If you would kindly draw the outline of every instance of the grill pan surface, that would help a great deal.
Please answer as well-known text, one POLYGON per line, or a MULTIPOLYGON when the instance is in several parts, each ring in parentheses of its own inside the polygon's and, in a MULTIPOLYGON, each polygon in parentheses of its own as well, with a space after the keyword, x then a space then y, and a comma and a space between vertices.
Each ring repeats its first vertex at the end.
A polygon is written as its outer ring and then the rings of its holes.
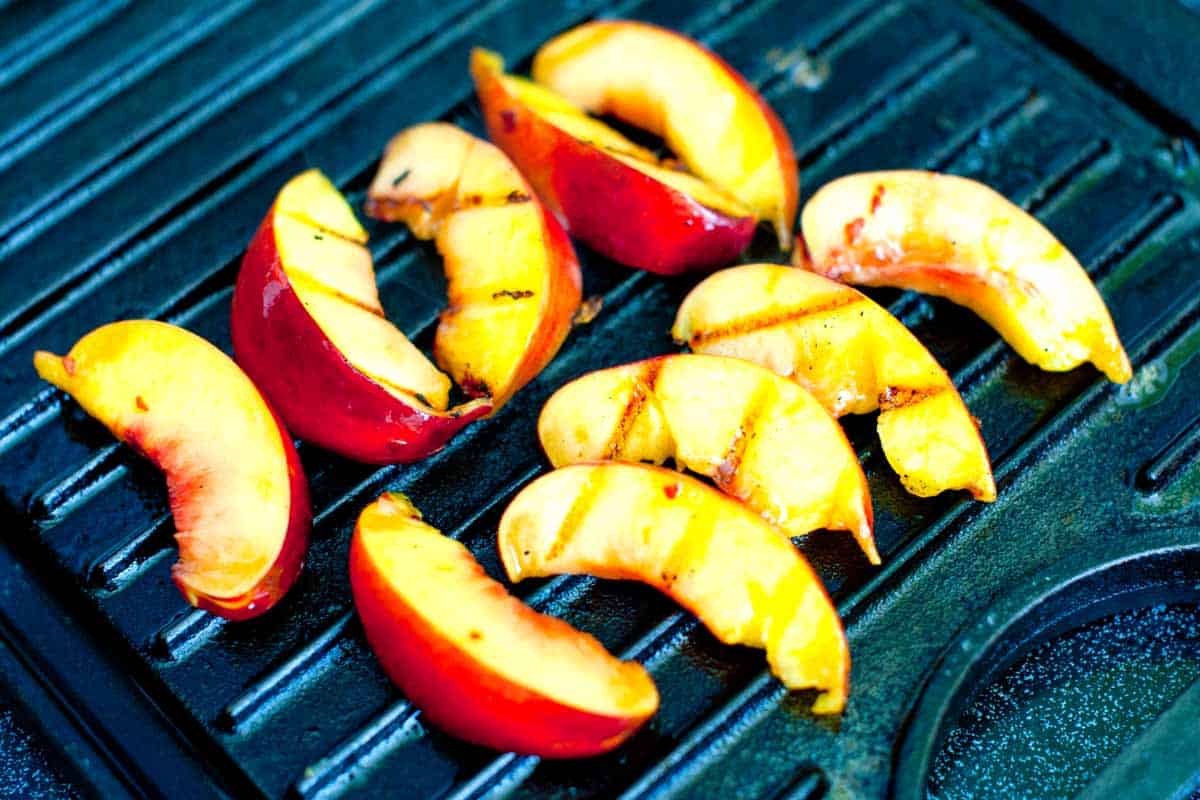
MULTIPOLYGON (((1182 674, 1200 674, 1200 642, 1195 642, 1200 506, 1200 295, 1200 161, 1187 115, 1167 111, 1174 94, 1114 88, 1111 73, 1028 8, 927 0, 757 2, 462 0, 320 2, 55 0, 0 10, 0 496, 7 522, 0 550, 0 651, 7 688, 37 718, 83 790, 111 796, 677 797, 765 798, 914 796, 957 795, 941 749, 965 745, 988 685, 1043 690, 1028 659, 1053 660, 1061 638, 1140 630, 1146 614, 1176 614, 1182 674), (761 653, 724 647, 665 599, 642 587, 571 577, 518 586, 518 594, 647 665, 662 692, 662 711, 629 744, 603 759, 556 763, 484 751, 432 730, 389 684, 367 647, 350 602, 345 556, 356 513, 383 489, 406 491, 434 525, 465 542, 493 575, 500 575, 492 536, 507 499, 546 467, 535 437, 536 412, 556 386, 589 370, 672 351, 668 332, 679 300, 696 279, 666 279, 625 269, 579 247, 587 293, 604 299, 599 317, 574 331, 556 360, 494 418, 470 427, 441 453, 414 465, 374 469, 301 444, 317 516, 306 572, 280 607, 256 622, 232 625, 186 606, 169 581, 173 531, 160 476, 62 395, 38 382, 29 361, 35 347, 63 352, 84 332, 111 319, 152 316, 185 325, 229 351, 229 300, 241 253, 280 185, 306 166, 320 166, 359 206, 385 140, 403 126, 438 117, 482 133, 465 65, 471 45, 496 48, 519 70, 545 38, 597 15, 653 20, 699 37, 757 84, 789 128, 801 163, 801 202, 828 179, 857 170, 924 166, 984 180, 1043 220, 1084 264, 1104 295, 1136 368, 1132 383, 1117 388, 1088 367, 1056 375, 1026 365, 972 314, 942 301, 899 292, 873 292, 932 349, 980 420, 1001 492, 990 507, 954 495, 922 500, 906 495, 880 455, 870 419, 847 420, 871 483, 883 568, 871 569, 846 537, 815 535, 800 545, 825 579, 846 621, 854 662, 850 705, 841 720, 814 719, 765 672, 761 653), (1091 569, 1106 576, 1080 593, 1054 594, 1091 569), (1054 597, 1056 613, 1030 617, 1027 608, 1054 597)), ((1007 768, 1056 797, 1118 785, 1127 796, 1163 796, 1194 781, 1200 759, 1169 750, 1194 720, 1198 687, 1181 678, 1140 687, 1141 714, 1105 713, 1118 733, 1088 751, 1096 772, 1064 778, 1030 760, 1007 768), (1120 772, 1148 752, 1146 782, 1143 795, 1120 772)), ((437 253, 400 229, 367 221, 384 305, 409 335, 427 346, 445 292, 437 253)), ((1121 686, 1109 692, 1078 692, 1075 703, 1101 703, 1121 686)))

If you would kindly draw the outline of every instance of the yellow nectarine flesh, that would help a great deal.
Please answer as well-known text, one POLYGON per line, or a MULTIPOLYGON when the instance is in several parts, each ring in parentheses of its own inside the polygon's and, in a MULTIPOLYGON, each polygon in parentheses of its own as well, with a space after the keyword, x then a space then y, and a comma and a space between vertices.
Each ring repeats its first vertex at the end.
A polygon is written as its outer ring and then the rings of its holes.
POLYGON ((994 501, 996 491, 988 456, 977 426, 947 374, 914 335, 884 309, 853 288, 802 270, 777 265, 760 264, 735 267, 714 274, 694 288, 679 308, 672 334, 678 342, 688 344, 693 351, 746 359, 804 386, 835 416, 866 413, 879 409, 877 427, 885 456, 909 492, 928 497, 950 489, 968 489, 977 500, 994 501))
POLYGON ((309 170, 287 182, 276 199, 273 222, 276 246, 282 267, 299 300, 325 336, 353 367, 404 401, 442 411, 447 408, 450 382, 384 315, 378 298, 371 254, 365 246, 366 235, 340 192, 318 170, 309 170))
POLYGON ((1023 358, 1042 369, 1064 372, 1090 360, 1114 382, 1128 381, 1132 370, 1108 311, 1089 276, 1068 250, 1036 219, 987 186, 963 177, 919 171, 894 171, 849 175, 823 186, 804 207, 801 227, 807 248, 796 249, 796 264, 833 279, 857 284, 906 288, 945 297, 974 311, 996 329, 1023 358))
POLYGON ((676 354, 590 373, 562 387, 547 401, 538 423, 539 438, 554 466, 604 459, 662 464, 667 460, 713 479, 719 488, 743 501, 789 536, 800 536, 819 528, 850 530, 872 563, 880 563, 872 532, 872 511, 866 480, 853 450, 835 419, 807 391, 764 368, 733 358, 676 354))
POLYGON ((441 318, 434 345, 435 358, 469 394, 489 395, 496 409, 546 365, 560 347, 581 299, 581 280, 575 255, 557 222, 547 214, 529 186, 505 155, 492 145, 445 123, 429 123, 404 130, 389 143, 367 201, 367 212, 384 220, 406 222, 419 238, 436 238, 449 282, 449 306, 441 318))
POLYGON ((764 648, 773 673, 790 689, 818 689, 821 693, 813 708, 816 713, 840 713, 847 698, 850 660, 847 643, 838 615, 815 573, 795 548, 779 531, 743 504, 681 473, 648 465, 609 462, 566 466, 541 477, 522 490, 505 510, 498 532, 498 548, 511 580, 567 573, 588 574, 604 578, 637 580, 657 588, 691 610, 721 642, 764 648))
POLYGON ((387 492, 361 512, 352 543, 351 574, 356 603, 371 645, 399 686, 438 724, 464 738, 495 747, 545 755, 587 755, 610 750, 634 732, 658 707, 658 693, 647 671, 637 663, 614 659, 595 638, 556 618, 535 612, 489 577, 464 546, 422 521, 419 511, 403 495, 387 492))
POLYGON ((63 358, 40 350, 33 359, 39 376, 72 395, 81 406, 114 434, 159 465, 166 474, 180 555, 172 574, 194 604, 198 594, 217 599, 241 597, 259 584, 274 566, 283 548, 296 501, 302 502, 307 516, 307 493, 294 498, 292 481, 304 482, 303 474, 291 475, 288 455, 292 444, 252 382, 229 357, 197 335, 163 322, 139 320, 107 324, 82 337, 63 358))
POLYGON ((692 173, 734 196, 760 219, 771 222, 784 249, 790 248, 797 201, 797 168, 791 142, 780 121, 754 89, 727 63, 693 40, 675 32, 644 23, 612 20, 586 23, 547 42, 538 52, 533 63, 533 78, 591 113, 610 114, 662 137, 692 173))

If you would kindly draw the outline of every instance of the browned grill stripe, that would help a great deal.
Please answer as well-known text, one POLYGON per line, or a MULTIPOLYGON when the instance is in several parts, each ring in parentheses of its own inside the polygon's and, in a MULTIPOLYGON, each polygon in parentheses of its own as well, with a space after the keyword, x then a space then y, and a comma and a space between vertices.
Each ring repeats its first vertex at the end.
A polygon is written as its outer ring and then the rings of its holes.
POLYGON ((338 232, 321 225, 315 220, 284 211, 283 215, 301 224, 320 232, 323 235, 327 235, 333 238, 361 247, 362 243, 343 235, 338 232))
POLYGON ((736 495, 736 486, 738 473, 752 442, 756 437, 756 429, 758 421, 762 417, 774 395, 773 388, 770 381, 762 381, 755 390, 723 459, 717 467, 712 477, 716 485, 723 491, 736 495))
POLYGON ((357 299, 346 294, 337 289, 319 281, 310 278, 306 275, 300 276, 304 282, 309 284, 322 293, 334 297, 339 300, 362 310, 372 315, 383 319, 387 319, 384 313, 381 309, 370 306, 357 299))
POLYGON ((849 307, 865 301, 863 297, 853 290, 833 297, 820 304, 782 310, 767 314, 753 315, 736 320, 720 327, 694 333, 689 344, 694 348, 713 341, 746 334, 798 321, 806 317, 849 307))
POLYGON ((585 483, 581 488, 559 528, 553 541, 547 549, 542 559, 543 563, 551 563, 559 557, 577 534, 584 518, 594 505, 601 492, 606 472, 602 469, 593 469, 585 483))
POLYGON ((614 431, 601 456, 606 460, 618 460, 623 453, 624 447, 630 433, 645 406, 653 394, 661 368, 661 360, 655 359, 646 363, 642 374, 634 379, 633 390, 614 431))
POLYGON ((879 395, 878 402, 880 411, 885 412, 915 405, 941 394, 948 389, 946 385, 920 388, 901 386, 889 386, 879 395))

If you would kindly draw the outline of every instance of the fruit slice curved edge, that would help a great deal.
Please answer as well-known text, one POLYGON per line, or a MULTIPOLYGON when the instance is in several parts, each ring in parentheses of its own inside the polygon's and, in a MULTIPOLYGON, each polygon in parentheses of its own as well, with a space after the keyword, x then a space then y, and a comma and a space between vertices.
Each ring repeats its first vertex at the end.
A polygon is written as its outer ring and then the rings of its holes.
POLYGON ((790 250, 798 196, 798 168, 791 141, 779 118, 757 91, 728 63, 697 42, 677 32, 646 23, 620 20, 588 22, 549 41, 535 54, 533 78, 592 113, 610 114, 662 137, 692 172, 733 195, 753 210, 757 218, 772 223, 783 250, 790 250))
POLYGON ((366 235, 338 190, 318 170, 308 170, 285 184, 245 253, 235 288, 232 312, 232 338, 237 359, 296 435, 347 457, 371 463, 409 462, 436 452, 466 425, 491 411, 490 401, 477 399, 447 411, 450 382, 384 315, 377 292, 371 255, 365 246, 366 235))
POLYGON ((730 263, 744 250, 754 236, 755 222, 751 210, 727 193, 690 174, 678 170, 542 86, 504 73, 502 60, 494 53, 476 48, 471 54, 471 70, 490 138, 511 158, 544 202, 557 213, 570 234, 617 262, 663 274, 714 268, 730 263))
POLYGON ((790 542, 761 517, 737 501, 685 475, 655 466, 609 462, 566 466, 538 478, 515 496, 501 519, 497 539, 502 561, 511 581, 568 573, 639 581, 657 588, 694 613, 721 642, 764 648, 772 671, 790 689, 816 689, 821 693, 813 707, 814 713, 841 713, 848 694, 850 659, 846 639, 839 617, 816 574, 790 542))
POLYGON ((805 247, 798 247, 794 255, 796 265, 846 283, 905 288, 945 297, 972 310, 994 327, 1025 360, 1048 371, 1067 371, 1089 360, 1112 380, 1121 384, 1131 377, 1131 366, 1103 300, 1080 263, 1039 221, 990 188, 968 178, 922 171, 892 171, 849 175, 826 184, 808 201, 801 215, 805 247))
POLYGON ((834 416, 878 410, 877 428, 885 456, 909 492, 923 497, 964 488, 980 501, 994 501, 996 489, 987 451, 978 427, 948 375, 913 334, 890 313, 853 288, 809 272, 775 264, 751 264, 717 272, 697 285, 681 303, 671 335, 696 352, 735 357, 756 363, 807 388, 834 416))
POLYGON ((284 596, 299 575, 307 548, 311 518, 307 483, 289 435, 251 381, 229 357, 197 335, 163 322, 135 320, 107 324, 82 337, 64 357, 39 350, 33 359, 39 376, 68 393, 117 437, 156 464, 166 475, 180 558, 171 571, 174 582, 191 604, 235 621, 264 614, 284 596))
POLYGON ((746 503, 789 536, 800 536, 820 528, 850 531, 872 564, 880 563, 872 532, 872 508, 866 479, 854 452, 837 422, 806 389, 748 361, 704 355, 671 355, 589 373, 562 387, 547 401, 539 418, 538 431, 543 449, 554 466, 602 459, 659 464, 670 461, 714 480, 718 488, 746 503))
POLYGON ((402 495, 387 492, 362 512, 352 538, 349 567, 354 601, 368 640, 388 675, 433 723, 461 738, 497 749, 551 757, 582 757, 610 751, 633 734, 658 708, 658 693, 649 675, 639 664, 614 659, 596 639, 553 617, 539 614, 508 594, 501 584, 489 578, 464 546, 423 522, 417 509, 402 495))
POLYGON ((544 368, 557 352, 568 333, 582 297, 582 280, 575 252, 560 224, 542 205, 508 158, 496 147, 446 123, 427 123, 404 130, 390 141, 367 198, 367 213, 382 220, 406 222, 418 238, 434 238, 444 260, 449 286, 449 306, 441 316, 434 343, 435 359, 468 394, 491 397, 494 411, 544 368))

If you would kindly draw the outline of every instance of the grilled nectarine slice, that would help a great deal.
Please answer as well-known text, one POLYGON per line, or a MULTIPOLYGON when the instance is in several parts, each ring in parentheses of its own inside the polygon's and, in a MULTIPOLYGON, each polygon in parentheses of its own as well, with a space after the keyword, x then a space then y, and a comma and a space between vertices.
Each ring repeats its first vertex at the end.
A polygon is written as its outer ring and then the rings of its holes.
POLYGON ((691 175, 681 172, 544 87, 504 73, 502 60, 494 53, 477 49, 471 55, 471 68, 490 138, 510 156, 544 201, 562 217, 570 233, 605 255, 623 264, 665 274, 722 266, 736 258, 752 239, 755 225, 752 212, 733 197, 691 175))
POLYGON ((694 288, 679 308, 672 334, 678 342, 688 344, 693 351, 746 359, 804 386, 835 416, 879 410, 877 426, 884 454, 908 491, 923 498, 951 489, 968 489, 976 499, 991 502, 996 491, 987 452, 976 424, 949 377, 915 336, 887 311, 855 289, 811 273, 775 264, 744 265, 713 274, 694 288))
POLYGON ((779 531, 741 503, 681 473, 646 465, 609 462, 566 466, 537 479, 518 494, 503 514, 498 533, 498 547, 511 581, 566 573, 589 574, 604 578, 637 580, 659 589, 696 614, 721 642, 764 648, 773 673, 790 689, 816 688, 822 692, 813 708, 816 713, 839 713, 845 705, 849 678, 849 651, 840 620, 826 592, 808 563, 779 531))
POLYGON ((797 265, 839 281, 874 286, 895 286, 941 296, 972 309, 994 327, 1025 360, 1047 371, 1066 371, 1090 360, 1113 381, 1124 383, 1131 377, 1131 367, 1104 302, 1085 271, 1067 249, 1033 217, 985 185, 965 178, 919 170, 853 174, 823 186, 806 205, 802 214, 802 230, 807 249, 796 249, 797 265))
POLYGON ((693 173, 736 197, 760 219, 773 224, 783 250, 790 249, 797 205, 798 171, 793 148, 785 128, 767 103, 736 70, 714 53, 680 33, 641 22, 610 20, 586 23, 549 41, 538 51, 533 64, 533 78, 589 112, 612 115, 661 137, 693 173))
POLYGON ((450 381, 385 317, 378 298, 371 254, 365 246, 367 236, 341 194, 320 172, 310 169, 286 183, 253 239, 242 263, 233 298, 232 338, 238 360, 297 436, 353 459, 374 463, 411 462, 438 450, 465 425, 491 410, 487 400, 472 401, 447 412, 450 381))
POLYGON ((819 528, 850 530, 872 563, 880 561, 873 539, 871 504, 865 476, 840 426, 810 393, 762 367, 736 359, 701 355, 675 355, 652 359, 590 373, 562 387, 546 402, 537 425, 542 445, 554 466, 604 459, 661 464, 668 460, 713 479, 719 488, 741 500, 789 536, 799 536, 819 528))
POLYGON ((421 521, 420 512, 401 494, 386 493, 362 512, 352 539, 350 554, 350 577, 355 604, 369 643, 390 677, 431 721, 458 737, 493 748, 550 757, 582 757, 610 751, 634 733, 658 708, 658 693, 650 677, 640 665, 615 659, 591 636, 558 619, 535 612, 505 591, 502 585, 488 577, 464 546, 421 521))
POLYGON ((418 238, 434 238, 443 257, 449 284, 449 307, 441 316, 434 344, 435 359, 469 394, 490 396, 496 410, 552 360, 565 338, 581 299, 582 284, 578 261, 563 228, 534 195, 533 191, 500 150, 447 123, 429 123, 404 130, 389 143, 367 199, 367 213, 383 220, 406 222, 418 238))
POLYGON ((139 320, 107 324, 82 337, 64 358, 39 350, 33 359, 39 376, 70 394, 117 437, 157 464, 166 474, 180 555, 171 575, 190 604, 235 621, 263 614, 284 596, 300 572, 307 546, 311 517, 307 483, 289 435, 253 384, 229 357, 197 335, 163 322, 139 320))

